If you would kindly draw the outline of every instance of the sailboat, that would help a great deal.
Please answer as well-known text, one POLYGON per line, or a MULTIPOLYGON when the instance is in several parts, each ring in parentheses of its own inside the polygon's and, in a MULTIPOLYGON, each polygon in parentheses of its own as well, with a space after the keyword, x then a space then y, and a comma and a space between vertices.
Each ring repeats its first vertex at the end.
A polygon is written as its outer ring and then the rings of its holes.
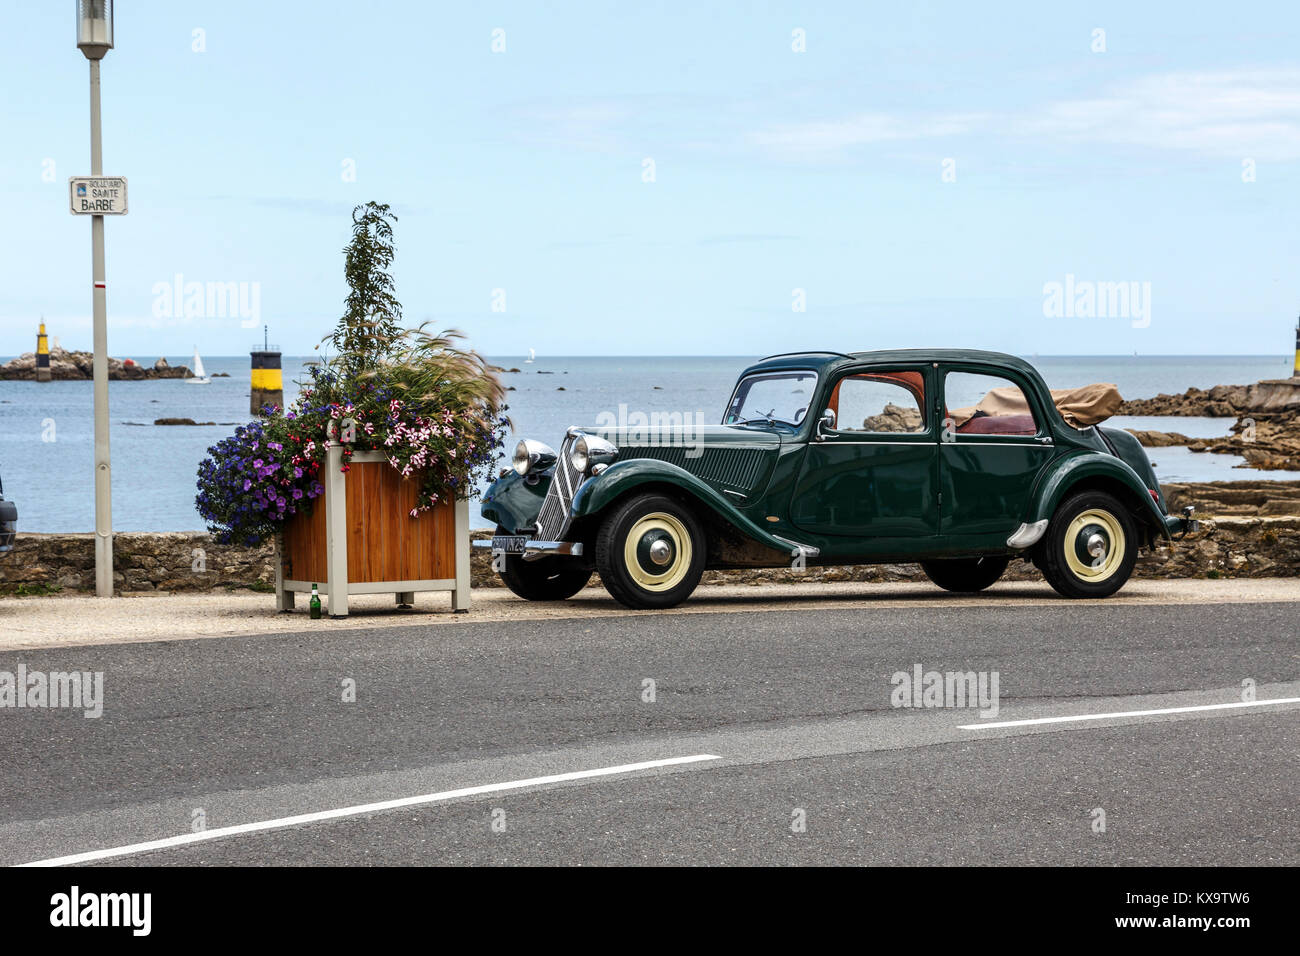
POLYGON ((193 358, 193 365, 192 369, 194 377, 182 380, 189 384, 211 384, 211 380, 207 375, 202 361, 196 346, 193 358))
POLYGON ((529 351, 529 357, 525 361, 526 364, 535 362, 535 350, 530 348, 529 351))

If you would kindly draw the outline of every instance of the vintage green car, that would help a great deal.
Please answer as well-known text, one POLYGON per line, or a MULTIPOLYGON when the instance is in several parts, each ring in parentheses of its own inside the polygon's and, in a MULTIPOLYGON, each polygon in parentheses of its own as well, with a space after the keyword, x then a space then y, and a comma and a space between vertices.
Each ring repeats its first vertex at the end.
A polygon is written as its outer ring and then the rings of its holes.
POLYGON ((481 513, 498 527, 490 543, 496 569, 514 593, 531 600, 564 600, 586 585, 594 568, 613 598, 631 608, 667 608, 687 599, 707 569, 918 562, 933 582, 949 591, 974 592, 992 585, 1015 557, 1033 562, 1056 591, 1069 598, 1110 596, 1128 580, 1140 549, 1196 528, 1189 514, 1170 516, 1149 459, 1135 438, 1124 430, 1068 423, 1036 369, 1018 357, 966 350, 901 350, 853 353, 813 352, 770 356, 741 373, 720 424, 569 428, 558 451, 532 439, 519 442, 511 469, 488 488, 481 513))

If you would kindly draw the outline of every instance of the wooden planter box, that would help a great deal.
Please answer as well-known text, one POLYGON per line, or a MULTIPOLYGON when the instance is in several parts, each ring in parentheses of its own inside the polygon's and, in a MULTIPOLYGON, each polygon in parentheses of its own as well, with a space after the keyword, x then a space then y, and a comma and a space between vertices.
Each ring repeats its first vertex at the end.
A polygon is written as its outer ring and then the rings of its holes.
POLYGON ((331 442, 328 446, 322 496, 316 499, 311 515, 300 514, 289 520, 276 541, 276 590, 278 611, 292 610, 295 592, 310 592, 313 583, 320 585, 332 617, 347 616, 349 594, 394 593, 398 604, 411 603, 416 591, 452 591, 452 609, 466 612, 470 606, 470 570, 468 501, 445 502, 412 518, 420 486, 418 477, 403 478, 380 452, 355 452, 349 473, 341 473, 342 447, 331 442))

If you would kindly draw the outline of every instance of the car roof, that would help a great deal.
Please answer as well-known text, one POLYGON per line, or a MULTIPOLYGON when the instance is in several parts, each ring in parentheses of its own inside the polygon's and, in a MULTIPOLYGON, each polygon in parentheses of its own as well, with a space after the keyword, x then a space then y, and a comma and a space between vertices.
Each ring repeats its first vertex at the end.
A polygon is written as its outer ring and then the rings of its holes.
POLYGON ((820 372, 837 368, 842 365, 865 362, 880 363, 915 363, 922 362, 969 363, 1014 369, 1036 375, 1034 367, 1019 357, 1001 352, 967 349, 934 349, 914 348, 852 352, 816 351, 788 353, 766 357, 748 368, 747 372, 799 369, 814 369, 820 372))

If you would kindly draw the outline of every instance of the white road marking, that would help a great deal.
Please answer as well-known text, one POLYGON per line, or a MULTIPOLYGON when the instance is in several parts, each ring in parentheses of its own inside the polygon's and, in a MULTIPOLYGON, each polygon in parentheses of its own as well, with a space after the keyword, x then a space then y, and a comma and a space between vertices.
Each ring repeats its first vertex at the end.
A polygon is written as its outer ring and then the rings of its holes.
POLYGON ((177 847, 237 835, 290 827, 479 795, 584 779, 630 773, 638 771, 722 759, 717 755, 697 754, 504 782, 458 789, 232 826, 175 836, 157 840, 30 862, 19 865, 25 867, 47 867, 82 864, 99 860, 177 847))
POLYGON ((1300 703, 1300 697, 1202 705, 1135 711, 1049 717, 964 725, 959 725, 958 729, 977 730, 1067 722, 1148 716, 1282 704, 1300 703))

